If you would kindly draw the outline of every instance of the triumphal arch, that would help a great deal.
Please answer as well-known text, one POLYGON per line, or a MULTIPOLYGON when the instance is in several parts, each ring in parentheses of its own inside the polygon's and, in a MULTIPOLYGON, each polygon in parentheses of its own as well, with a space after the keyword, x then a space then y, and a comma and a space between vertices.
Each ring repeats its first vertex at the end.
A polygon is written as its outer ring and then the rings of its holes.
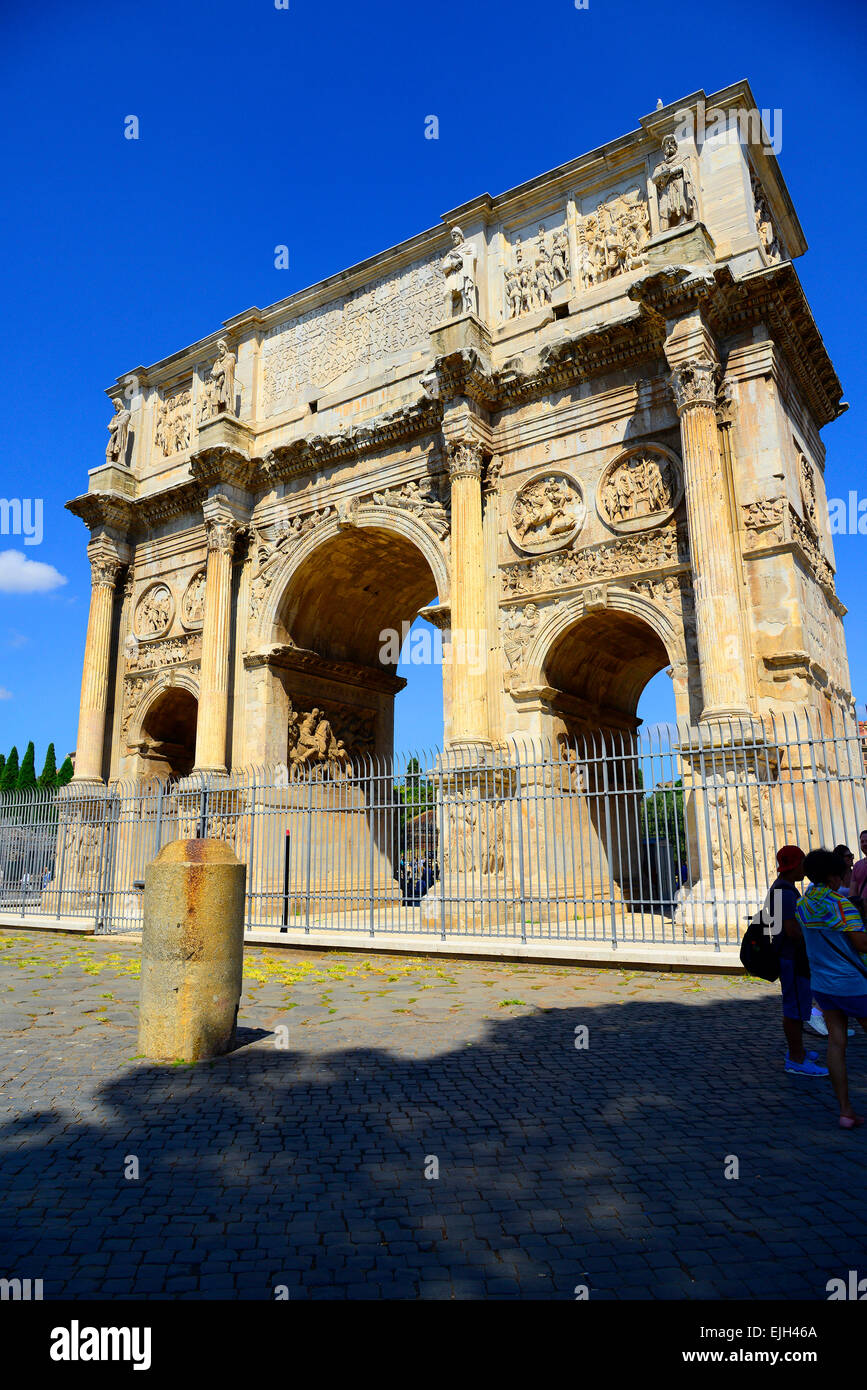
POLYGON ((658 670, 670 670, 678 716, 693 726, 804 706, 852 717, 852 704, 825 491, 821 428, 842 412, 840 386, 793 266, 807 246, 775 157, 755 132, 753 95, 742 83, 708 97, 700 93, 641 118, 638 129, 502 195, 482 195, 446 214, 439 226, 271 306, 240 313, 189 348, 117 378, 106 455, 69 508, 89 526, 92 586, 75 776, 77 782, 221 772, 255 764, 312 765, 392 750, 394 698, 402 683, 382 634, 424 614, 445 633, 444 710, 446 743, 481 750, 514 739, 634 729, 640 691, 658 670))

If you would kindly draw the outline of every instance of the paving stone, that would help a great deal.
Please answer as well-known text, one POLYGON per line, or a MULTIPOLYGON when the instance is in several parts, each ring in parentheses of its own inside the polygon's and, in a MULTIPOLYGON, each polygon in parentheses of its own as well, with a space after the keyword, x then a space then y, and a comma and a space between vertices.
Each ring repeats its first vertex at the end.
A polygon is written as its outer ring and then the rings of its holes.
MULTIPOLYGON (((90 940, 79 947, 100 973, 91 976, 66 963, 62 937, 0 932, 0 1017, 15 1020, 23 1032, 0 1031, 0 1221, 6 1273, 44 1277, 53 1297, 271 1299, 280 1283, 296 1298, 573 1299, 575 1285, 587 1283, 593 1298, 825 1298, 827 1279, 863 1265, 867 1220, 860 1197, 861 1149, 838 1130, 828 1083, 804 1086, 781 1069, 778 990, 739 979, 464 961, 408 961, 376 956, 250 951, 247 965, 294 976, 241 999, 239 1050, 204 1066, 173 1068, 135 1059, 138 980, 122 968, 139 950, 133 943, 90 940), (546 1008, 500 1015, 499 998, 526 998, 537 983, 546 1008), (256 1031, 285 1017, 294 1046, 285 1052, 256 1031), (589 1023, 595 1048, 579 1058, 572 1043, 576 1023, 589 1023), (729 1152, 742 1160, 738 1182, 722 1177, 729 1152), (123 1178, 127 1154, 140 1158, 139 1180, 123 1178), (428 1154, 439 1157, 440 1177, 424 1176, 428 1154), (29 955, 45 964, 18 970, 16 963, 29 955)), ((853 1039, 849 1058, 853 1100, 867 1104, 867 1040, 853 1039)))

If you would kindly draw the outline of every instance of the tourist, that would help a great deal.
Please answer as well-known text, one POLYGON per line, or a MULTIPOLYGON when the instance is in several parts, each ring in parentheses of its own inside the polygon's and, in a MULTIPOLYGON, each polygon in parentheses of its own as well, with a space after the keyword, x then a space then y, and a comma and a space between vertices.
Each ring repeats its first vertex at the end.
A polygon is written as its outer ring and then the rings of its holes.
POLYGON ((852 873, 853 896, 861 898, 867 898, 867 829, 860 832, 859 840, 862 857, 854 866, 852 873))
POLYGON ((840 892, 851 899, 854 890, 853 875, 854 855, 848 846, 842 844, 835 847, 833 852, 847 868, 841 885, 840 892))
POLYGON ((823 1013, 828 1030, 827 1062, 833 1088, 840 1107, 839 1127, 849 1130, 863 1124, 865 1119, 855 1113, 849 1101, 846 1064, 847 1018, 854 1017, 867 1032, 867 968, 859 952, 867 951, 867 933, 858 908, 840 891, 847 865, 831 851, 814 850, 804 859, 803 870, 812 883, 797 905, 796 915, 802 931, 810 966, 813 994, 823 1013))
POLYGON ((803 1043, 803 1025, 811 1018, 812 996, 809 962, 795 912, 800 894, 795 884, 803 878, 805 857, 801 848, 786 844, 777 853, 778 876, 768 891, 763 911, 764 919, 771 924, 779 961, 784 1035, 787 1043, 785 1070, 796 1074, 819 1077, 828 1075, 828 1070, 818 1062, 816 1052, 806 1052, 803 1043))

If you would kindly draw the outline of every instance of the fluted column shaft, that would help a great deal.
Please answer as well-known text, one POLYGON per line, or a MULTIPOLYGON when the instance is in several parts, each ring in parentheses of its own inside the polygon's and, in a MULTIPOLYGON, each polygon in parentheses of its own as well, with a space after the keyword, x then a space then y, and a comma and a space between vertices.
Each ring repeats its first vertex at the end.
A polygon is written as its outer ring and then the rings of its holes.
POLYGON ((486 657, 487 653, 484 566, 484 543, 481 490, 482 450, 478 443, 471 441, 452 444, 449 450, 451 486, 451 582, 452 736, 454 742, 488 741, 486 657))
POLYGON ((223 517, 207 521, 208 548, 195 766, 197 771, 226 772, 226 757, 230 669, 232 555, 237 527, 233 519, 223 517))
POLYGON ((746 659, 741 621, 739 583, 735 559, 727 481, 724 475, 716 415, 715 364, 709 359, 692 358, 674 367, 672 381, 680 422, 686 505, 692 563, 697 640, 703 693, 703 720, 749 714, 746 659))
POLYGON ((116 580, 121 567, 120 560, 108 554, 91 555, 92 586, 82 678, 80 709, 74 780, 79 782, 102 781, 105 728, 110 681, 109 666, 116 580))

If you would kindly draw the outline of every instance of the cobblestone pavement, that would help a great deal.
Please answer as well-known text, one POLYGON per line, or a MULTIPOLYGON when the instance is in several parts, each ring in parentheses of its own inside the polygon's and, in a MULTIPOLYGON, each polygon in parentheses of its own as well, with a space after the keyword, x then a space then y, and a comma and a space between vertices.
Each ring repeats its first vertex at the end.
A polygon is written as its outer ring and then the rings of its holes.
MULTIPOLYGON (((194 1065, 156 1065, 135 1057, 139 949, 134 942, 0 932, 0 1022, 4 1064, 0 1119, 1 1276, 44 1279, 44 1297, 272 1299, 280 1285, 291 1298, 573 1298, 582 1284, 592 1298, 825 1298, 827 1279, 866 1268, 863 1185, 867 1132, 840 1132, 828 1082, 784 1074, 777 988, 733 977, 250 949, 247 953, 238 1050, 225 1059, 194 1065)), ((867 1109, 867 1040, 860 1036, 849 1047, 854 1099, 867 1109)))

